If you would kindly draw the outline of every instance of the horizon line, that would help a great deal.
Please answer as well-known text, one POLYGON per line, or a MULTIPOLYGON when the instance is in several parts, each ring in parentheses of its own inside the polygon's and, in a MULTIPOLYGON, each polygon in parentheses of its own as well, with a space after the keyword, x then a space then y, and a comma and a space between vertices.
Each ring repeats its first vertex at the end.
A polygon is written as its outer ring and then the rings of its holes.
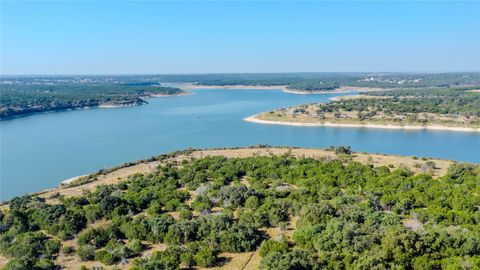
POLYGON ((457 71, 299 71, 277 72, 207 72, 203 73, 199 72, 185 73, 69 73, 63 74, 59 73, 53 74, 42 74, 38 73, 24 74, 1 74, 0 72, 0 77, 8 77, 21 76, 25 77, 32 76, 30 77, 39 76, 140 76, 142 75, 147 76, 176 75, 225 75, 232 74, 230 75, 241 74, 295 74, 336 73, 340 74, 343 73, 351 74, 360 73, 377 73, 400 74, 434 74, 457 73, 480 73, 480 70, 459 70, 457 71))

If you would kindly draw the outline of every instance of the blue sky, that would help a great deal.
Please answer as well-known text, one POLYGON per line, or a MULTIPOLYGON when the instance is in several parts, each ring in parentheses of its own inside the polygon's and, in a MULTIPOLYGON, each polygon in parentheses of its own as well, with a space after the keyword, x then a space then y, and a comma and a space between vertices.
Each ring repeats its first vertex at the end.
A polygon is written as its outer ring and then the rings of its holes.
POLYGON ((1 1, 1 51, 0 73, 5 74, 115 74, 265 72, 344 71, 480 71, 480 2, 381 2, 377 1, 363 2, 276 2, 270 1, 252 2, 171 2, 149 1, 144 2, 110 1, 103 2, 91 1, 82 2, 62 1, 43 2, 13 1, 1 1))

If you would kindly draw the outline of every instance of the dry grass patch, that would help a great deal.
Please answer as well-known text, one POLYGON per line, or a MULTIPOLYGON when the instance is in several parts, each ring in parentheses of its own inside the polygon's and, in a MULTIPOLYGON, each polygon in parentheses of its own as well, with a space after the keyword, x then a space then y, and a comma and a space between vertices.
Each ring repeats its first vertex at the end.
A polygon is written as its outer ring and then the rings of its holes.
MULTIPOLYGON (((189 160, 193 158, 202 158, 210 156, 223 156, 227 158, 244 158, 258 156, 289 155, 299 158, 306 157, 306 158, 323 159, 329 160, 338 158, 334 152, 323 149, 296 148, 244 148, 240 149, 197 150, 187 155, 182 155, 162 161, 157 161, 140 163, 132 166, 121 168, 111 172, 98 176, 96 181, 73 187, 60 187, 39 192, 38 196, 46 199, 48 203, 54 204, 59 202, 58 198, 61 196, 66 197, 79 196, 85 192, 95 190, 95 188, 101 185, 105 185, 116 184, 127 179, 130 176, 138 173, 145 174, 154 172, 159 165, 163 163, 170 162, 180 163, 184 160, 189 160)), ((438 177, 444 174, 453 161, 432 158, 427 160, 435 162, 436 167, 428 171, 424 171, 425 160, 415 159, 409 157, 393 155, 360 153, 357 152, 352 155, 352 160, 365 164, 371 164, 376 167, 386 165, 395 168, 405 167, 416 173, 421 173, 430 172, 434 177, 438 177)), ((0 205, 0 210, 4 210, 8 209, 8 204, 0 205)), ((240 182, 248 187, 248 180, 244 178, 240 182)), ((193 202, 194 196, 191 197, 193 202)), ((192 196, 193 194, 189 191, 192 196)))

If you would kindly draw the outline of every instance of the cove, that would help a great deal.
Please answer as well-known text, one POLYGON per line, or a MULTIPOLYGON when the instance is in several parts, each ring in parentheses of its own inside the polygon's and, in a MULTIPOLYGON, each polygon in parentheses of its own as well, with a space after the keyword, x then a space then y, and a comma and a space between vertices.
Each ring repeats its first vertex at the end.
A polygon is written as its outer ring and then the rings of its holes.
POLYGON ((96 108, 34 115, 0 122, 1 142, 0 171, 0 200, 7 200, 15 196, 57 186, 65 179, 159 154, 187 148, 229 147, 262 144, 307 147, 327 147, 331 145, 350 145, 354 151, 361 151, 422 157, 433 157, 480 163, 480 134, 472 132, 400 130, 355 128, 307 127, 264 125, 242 121, 245 117, 282 107, 314 102, 327 102, 330 98, 344 94, 298 95, 275 90, 252 90, 194 89, 193 95, 152 98, 146 106, 104 109, 96 108))

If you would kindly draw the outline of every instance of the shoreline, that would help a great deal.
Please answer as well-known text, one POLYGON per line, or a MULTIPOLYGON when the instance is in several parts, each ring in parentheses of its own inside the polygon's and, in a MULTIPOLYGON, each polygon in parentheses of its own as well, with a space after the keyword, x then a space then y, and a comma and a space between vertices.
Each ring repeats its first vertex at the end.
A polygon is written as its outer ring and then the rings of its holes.
POLYGON ((195 93, 189 92, 183 91, 185 92, 174 94, 149 94, 143 97, 148 98, 157 98, 168 97, 185 96, 192 95, 195 93))
POLYGON ((64 180, 60 182, 60 186, 65 185, 67 185, 83 177, 89 176, 89 174, 84 174, 86 175, 81 175, 69 178, 64 180))
POLYGON ((273 86, 251 85, 227 85, 223 86, 211 85, 199 85, 187 84, 189 85, 179 86, 182 90, 203 89, 218 89, 237 90, 241 89, 252 90, 281 90, 287 93, 301 95, 308 95, 331 94, 340 94, 356 92, 382 91, 387 89, 358 87, 342 86, 334 90, 329 91, 327 90, 314 90, 310 91, 297 89, 288 89, 286 85, 273 86))
POLYGON ((133 104, 99 104, 98 106, 86 107, 85 108, 85 109, 92 108, 104 108, 102 109, 109 108, 118 108, 129 107, 133 107, 138 106, 143 104, 137 104, 131 103, 133 104))
POLYGON ((241 89, 252 90, 281 90, 285 91, 286 86, 284 85, 272 86, 252 85, 223 85, 225 86, 217 85, 195 85, 191 84, 191 85, 185 87, 184 89, 220 89, 237 90, 241 89))
POLYGON ((356 124, 324 122, 311 123, 307 123, 287 121, 276 121, 259 119, 257 118, 258 114, 250 116, 243 119, 244 121, 261 124, 278 125, 294 126, 311 127, 328 127, 351 128, 363 128, 386 129, 390 129, 419 130, 426 130, 447 131, 470 132, 480 132, 480 128, 454 127, 450 127, 437 125, 423 126, 407 125, 403 126, 395 125, 365 124, 356 124))
POLYGON ((330 91, 312 91, 296 90, 292 90, 288 89, 288 90, 285 88, 284 92, 299 95, 310 95, 329 94, 339 94, 350 93, 354 91, 352 90, 344 90, 341 88, 330 91))
MULTIPOLYGON (((153 172, 160 163, 168 161, 180 161, 191 158, 200 158, 208 156, 243 157, 257 156, 260 151, 265 155, 269 156, 273 154, 279 155, 291 152, 297 157, 301 157, 307 154, 312 157, 336 155, 324 148, 307 147, 269 146, 264 147, 254 146, 246 146, 244 147, 228 147, 197 149, 193 149, 188 152, 180 152, 176 155, 169 156, 161 159, 149 159, 139 160, 135 162, 128 162, 116 167, 109 169, 105 172, 93 172, 89 174, 76 176, 60 181, 57 186, 43 189, 37 191, 23 194, 30 196, 38 196, 46 199, 50 201, 55 200, 58 193, 63 196, 69 197, 79 195, 86 189, 92 189, 100 185, 115 184, 133 174, 138 173, 146 173, 153 172), (83 177, 89 177, 95 174, 98 179, 73 186, 68 185, 83 177)), ((363 152, 355 151, 354 156, 369 162, 367 158, 372 157, 383 159, 392 159, 399 160, 397 165, 400 166, 409 162, 419 162, 410 156, 406 155, 391 154, 374 152, 363 152)), ((428 157, 428 159, 438 162, 454 162, 451 160, 436 157, 428 157)), ((5 208, 10 199, 0 201, 0 210, 5 208)), ((411 171, 417 171, 420 169, 411 165, 411 171)), ((376 163, 385 164, 384 160, 376 163)))
POLYGON ((7 121, 25 117, 38 115, 50 113, 63 112, 75 110, 85 110, 94 108, 105 109, 109 109, 129 107, 134 107, 144 105, 149 102, 143 99, 156 98, 166 97, 185 96, 192 95, 195 93, 184 91, 183 93, 173 94, 158 94, 142 96, 140 98, 144 102, 135 102, 123 104, 106 103, 102 103, 97 105, 78 107, 65 108, 31 112, 18 114, 6 117, 0 118, 0 121, 7 121))

